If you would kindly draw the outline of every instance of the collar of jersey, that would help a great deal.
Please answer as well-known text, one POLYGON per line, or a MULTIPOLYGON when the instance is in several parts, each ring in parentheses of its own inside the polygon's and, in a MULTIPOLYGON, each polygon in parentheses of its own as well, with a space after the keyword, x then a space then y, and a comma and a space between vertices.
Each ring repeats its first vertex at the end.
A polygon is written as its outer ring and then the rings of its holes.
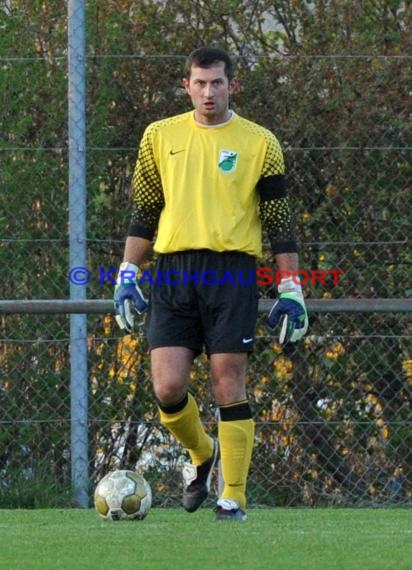
POLYGON ((197 122, 195 118, 193 112, 193 118, 196 125, 202 128, 211 129, 223 127, 227 126, 231 121, 235 118, 236 114, 233 110, 230 110, 230 114, 229 118, 225 121, 224 122, 212 125, 208 125, 201 123, 197 122))

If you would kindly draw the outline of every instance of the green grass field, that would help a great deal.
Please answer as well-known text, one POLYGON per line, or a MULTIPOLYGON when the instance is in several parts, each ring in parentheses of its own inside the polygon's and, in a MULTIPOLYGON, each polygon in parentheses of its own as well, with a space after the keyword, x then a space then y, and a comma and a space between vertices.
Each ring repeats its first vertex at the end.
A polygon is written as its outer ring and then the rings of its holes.
POLYGON ((159 570, 260 569, 291 570, 298 569, 313 570, 346 569, 351 570, 412 569, 412 509, 250 509, 246 522, 214 522, 212 510, 202 509, 192 515, 178 509, 152 509, 145 521, 108 522, 98 518, 94 510, 0 510, 0 570, 60 569, 83 570, 150 569, 159 570))

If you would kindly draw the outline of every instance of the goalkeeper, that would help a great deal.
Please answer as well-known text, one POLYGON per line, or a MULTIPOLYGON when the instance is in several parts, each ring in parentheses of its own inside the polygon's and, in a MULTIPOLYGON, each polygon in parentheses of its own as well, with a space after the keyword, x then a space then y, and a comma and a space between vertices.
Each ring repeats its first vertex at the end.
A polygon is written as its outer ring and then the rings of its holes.
MULTIPOLYGON (((186 61, 183 85, 192 102, 192 111, 157 121, 147 127, 141 140, 133 179, 134 205, 129 232, 115 290, 116 321, 126 333, 132 330, 134 315, 143 313, 148 306, 147 337, 150 349, 152 381, 162 423, 188 451, 191 460, 183 469, 183 507, 193 513, 208 496, 213 469, 220 456, 224 487, 216 508, 216 520, 246 520, 246 487, 254 439, 254 423, 246 391, 247 356, 252 352, 258 308, 257 284, 232 283, 220 278, 225 275, 256 275, 256 261, 262 254, 262 229, 268 234, 277 268, 294 273, 298 268, 298 255, 291 213, 285 187, 283 154, 276 137, 267 129, 240 116, 229 107, 229 99, 237 86, 231 59, 224 50, 203 47, 192 52, 186 61), (210 436, 202 425, 196 400, 189 391, 191 367, 195 358, 203 351, 208 355, 213 394, 219 411, 217 438, 210 436), (185 276, 184 280, 152 285, 149 304, 138 287, 138 267, 145 258, 153 240, 157 257, 156 273, 185 276), (218 284, 208 284, 197 277, 209 272, 219 276, 218 284)), ((270 327, 280 326, 280 343, 297 342, 307 331, 307 315, 301 288, 289 278, 278 284, 279 296, 268 316, 270 327)))

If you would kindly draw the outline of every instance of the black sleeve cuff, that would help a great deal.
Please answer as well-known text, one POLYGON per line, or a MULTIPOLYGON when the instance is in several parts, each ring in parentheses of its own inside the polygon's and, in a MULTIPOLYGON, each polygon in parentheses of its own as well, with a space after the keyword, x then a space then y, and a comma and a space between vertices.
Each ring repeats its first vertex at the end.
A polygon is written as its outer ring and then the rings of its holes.
POLYGON ((138 224, 134 224, 132 223, 129 228, 128 236, 137 237, 143 238, 151 241, 153 238, 155 234, 155 230, 154 229, 145 227, 138 224))
POLYGON ((297 242, 295 241, 281 242, 277 242, 274 240, 270 240, 271 244, 271 247, 274 254, 289 253, 297 253, 298 251, 297 242))

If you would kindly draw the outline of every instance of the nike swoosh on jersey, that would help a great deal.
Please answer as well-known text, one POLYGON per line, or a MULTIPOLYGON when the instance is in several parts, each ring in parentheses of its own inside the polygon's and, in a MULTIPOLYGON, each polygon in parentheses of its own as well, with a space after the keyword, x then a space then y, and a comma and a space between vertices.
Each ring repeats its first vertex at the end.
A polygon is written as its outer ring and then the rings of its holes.
POLYGON ((253 341, 253 338, 243 338, 242 341, 244 344, 249 343, 253 341))
POLYGON ((180 149, 182 150, 178 150, 174 151, 175 150, 170 150, 170 155, 172 156, 185 151, 185 149, 180 149))

